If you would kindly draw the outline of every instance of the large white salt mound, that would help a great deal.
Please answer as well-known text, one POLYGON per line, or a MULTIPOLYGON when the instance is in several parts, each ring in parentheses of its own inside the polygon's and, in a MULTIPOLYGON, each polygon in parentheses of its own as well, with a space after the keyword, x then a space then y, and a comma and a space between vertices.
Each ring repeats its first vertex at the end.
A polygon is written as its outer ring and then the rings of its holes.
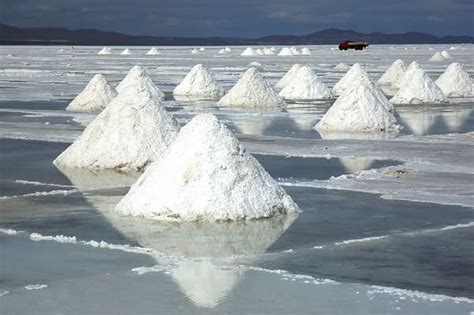
POLYGON ((438 87, 440 87, 444 94, 448 97, 470 97, 474 95, 473 90, 473 83, 468 73, 462 68, 461 64, 457 63, 451 63, 445 71, 435 82, 438 87))
POLYGON ((279 96, 284 99, 297 100, 309 100, 328 99, 332 98, 332 94, 330 89, 328 89, 324 83, 319 81, 318 77, 312 70, 309 66, 302 66, 297 72, 293 79, 285 85, 283 89, 280 91, 279 96))
POLYGON ((176 137, 179 131, 179 125, 165 110, 158 99, 148 89, 137 86, 131 86, 119 93, 119 94, 86 128, 80 136, 62 153, 52 163, 61 167, 96 169, 113 169, 125 171, 142 169, 152 162, 159 159, 176 137))
POLYGON ((400 59, 394 61, 384 74, 381 76, 377 82, 380 84, 386 85, 390 85, 396 88, 400 87, 399 86, 399 82, 406 70, 406 66, 404 62, 400 59))
POLYGON ((304 47, 303 49, 302 47, 301 54, 302 55, 310 55, 312 54, 310 49, 306 47, 304 47))
POLYGON ((247 47, 241 54, 241 56, 253 56, 257 55, 257 53, 254 48, 250 47, 247 47))
POLYGON ((446 51, 442 51, 441 54, 445 59, 452 59, 451 55, 446 51))
POLYGON ((275 87, 276 89, 280 89, 284 88, 287 83, 293 81, 294 81, 294 77, 295 77, 298 71, 302 66, 301 64, 294 64, 282 78, 276 83, 275 87))
POLYGON ((287 47, 283 47, 285 48, 282 48, 280 52, 279 51, 278 56, 293 56, 295 55, 291 49, 287 47))
POLYGON ((355 81, 359 81, 369 83, 371 82, 369 77, 366 71, 362 67, 359 63, 355 63, 349 70, 333 87, 333 95, 341 95, 345 90, 353 85, 355 81))
POLYGON ((203 99, 209 99, 213 100, 218 99, 224 95, 224 90, 220 85, 215 79, 212 73, 201 64, 196 64, 190 71, 176 88, 174 89, 173 94, 176 95, 196 97, 203 99))
POLYGON ((162 100, 165 98, 165 94, 154 84, 152 80, 147 73, 145 69, 138 65, 131 68, 124 79, 120 82, 116 88, 117 92, 121 93, 124 90, 130 86, 135 85, 139 85, 143 87, 146 87, 153 96, 158 98, 162 100))
POLYGON ((98 53, 100 55, 108 55, 112 53, 112 52, 111 48, 107 47, 105 47, 101 49, 98 53))
POLYGON ((342 71, 346 71, 350 69, 350 68, 347 64, 343 63, 341 63, 337 64, 334 68, 335 70, 342 71))
POLYGON ((420 67, 416 63, 412 63, 403 76, 400 83, 400 88, 398 91, 390 100, 393 104, 412 104, 435 103, 441 103, 446 101, 442 91, 420 67))
POLYGON ((156 47, 152 47, 146 54, 147 55, 159 55, 160 53, 160 52, 156 47))
POLYGON ((124 55, 128 55, 132 54, 131 50, 128 48, 125 49, 119 54, 124 55))
POLYGON ((431 62, 442 62, 446 60, 446 59, 440 52, 436 52, 429 60, 431 62))
POLYGON ((358 80, 350 87, 345 90, 327 112, 320 121, 316 124, 315 129, 325 131, 330 131, 367 132, 375 132, 397 130, 400 128, 393 114, 393 107, 377 87, 373 83, 365 81, 358 80))
POLYGON ((251 155, 245 149, 227 127, 210 114, 202 114, 195 117, 184 127, 163 158, 150 166, 116 207, 116 211, 124 215, 140 216, 160 220, 210 221, 268 218, 279 214, 298 213, 298 207, 291 198, 251 155))
POLYGON ((96 74, 89 82, 82 92, 78 94, 70 104, 66 108, 67 111, 78 112, 100 112, 118 95, 114 88, 109 85, 105 78, 102 74, 96 74))
POLYGON ((222 97, 217 104, 219 106, 232 106, 255 107, 264 107, 283 106, 284 102, 273 89, 265 80, 260 73, 258 69, 254 68, 251 68, 246 71, 235 85, 229 90, 227 94, 222 97))

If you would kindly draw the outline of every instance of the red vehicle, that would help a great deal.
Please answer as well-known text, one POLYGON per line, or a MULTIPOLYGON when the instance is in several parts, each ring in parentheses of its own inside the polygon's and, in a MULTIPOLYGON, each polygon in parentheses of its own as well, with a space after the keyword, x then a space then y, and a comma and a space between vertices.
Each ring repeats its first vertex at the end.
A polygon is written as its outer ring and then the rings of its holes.
POLYGON ((370 43, 366 42, 347 41, 343 42, 344 43, 339 44, 339 50, 347 50, 349 49, 362 50, 370 45, 368 44, 370 43))

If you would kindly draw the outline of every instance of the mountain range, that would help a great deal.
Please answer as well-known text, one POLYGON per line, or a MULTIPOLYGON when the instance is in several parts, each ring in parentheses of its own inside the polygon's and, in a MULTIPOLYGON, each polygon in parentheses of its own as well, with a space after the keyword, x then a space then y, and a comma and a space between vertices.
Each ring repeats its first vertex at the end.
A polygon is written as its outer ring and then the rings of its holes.
POLYGON ((256 38, 206 37, 182 37, 160 36, 140 36, 128 35, 115 32, 103 31, 93 29, 73 30, 62 28, 45 27, 37 28, 21 28, 0 23, 0 45, 96 45, 165 46, 174 46, 197 45, 201 46, 216 45, 295 45, 338 44, 346 40, 366 41, 372 44, 443 44, 474 43, 474 36, 445 36, 441 37, 425 33, 416 32, 396 33, 363 33, 350 30, 344 30, 332 28, 319 31, 305 35, 275 35, 256 38))

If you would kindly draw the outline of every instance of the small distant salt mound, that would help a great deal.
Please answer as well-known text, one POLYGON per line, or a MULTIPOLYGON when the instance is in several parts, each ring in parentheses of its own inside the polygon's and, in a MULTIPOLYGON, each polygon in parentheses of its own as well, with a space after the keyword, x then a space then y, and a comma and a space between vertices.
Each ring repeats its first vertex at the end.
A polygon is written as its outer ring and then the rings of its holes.
POLYGON ((445 59, 452 59, 452 58, 448 52, 446 51, 442 51, 441 54, 445 59))
POLYGON ((473 90, 473 83, 468 73, 462 68, 461 64, 457 63, 451 63, 445 71, 435 82, 438 87, 440 87, 444 94, 448 97, 470 97, 474 95, 473 90))
POLYGON ((222 54, 228 54, 228 53, 225 49, 220 49, 218 52, 218 54, 224 55, 222 54))
POLYGON ((201 114, 192 119, 182 130, 161 161, 152 164, 116 207, 116 211, 124 215, 141 216, 152 219, 162 220, 207 221, 246 220, 272 217, 276 215, 294 213, 300 211, 291 198, 251 155, 245 149, 227 127, 210 114, 201 114))
POLYGON ((271 48, 265 48, 263 51, 265 55, 275 55, 274 49, 273 51, 271 48))
POLYGON ((89 82, 82 92, 75 97, 74 99, 66 108, 67 111, 78 112, 99 112, 103 110, 117 95, 115 89, 110 86, 102 74, 96 74, 89 82))
POLYGON ((451 50, 455 50, 458 49, 454 46, 452 46, 448 49, 451 50))
POLYGON ((369 83, 371 82, 369 77, 366 71, 362 67, 359 63, 355 63, 349 70, 335 85, 333 88, 333 95, 341 95, 345 90, 353 85, 355 81, 359 81, 369 83))
POLYGON ((131 68, 126 76, 119 84, 116 88, 117 92, 120 93, 124 90, 130 86, 135 85, 139 85, 148 89, 150 93, 151 93, 156 97, 162 100, 165 98, 165 94, 154 84, 152 80, 147 73, 145 69, 138 65, 131 68))
POLYGON ((126 171, 142 169, 152 162, 159 159, 176 137, 179 131, 179 125, 165 110, 158 99, 145 88, 132 86, 119 93, 117 97, 89 124, 80 136, 63 152, 52 162, 59 167, 64 167, 94 169, 112 169, 126 171))
POLYGON ((284 102, 273 89, 265 80, 260 73, 258 69, 254 68, 249 68, 242 76, 239 80, 217 104, 219 106, 231 106, 254 107, 264 107, 283 106, 284 102))
POLYGON ((446 59, 440 52, 436 52, 429 60, 431 62, 442 62, 446 60, 446 59))
POLYGON ((110 55, 112 52, 111 48, 107 47, 105 47, 101 49, 98 53, 98 55, 110 55))
POLYGON ((192 49, 191 54, 199 54, 199 50, 197 48, 193 48, 195 49, 192 49))
POLYGON ((400 87, 399 86, 399 82, 406 70, 406 66, 404 62, 400 59, 394 61, 384 74, 381 76, 377 82, 380 84, 386 85, 390 85, 396 88, 400 87))
POLYGON ((280 52, 279 51, 278 56, 293 56, 295 55, 291 49, 287 47, 283 47, 285 48, 282 48, 280 52))
POLYGON ((394 104, 413 104, 436 103, 441 103, 446 101, 443 92, 419 66, 415 61, 409 67, 401 79, 400 84, 400 88, 396 94, 389 100, 394 104))
POLYGON ((229 53, 233 51, 232 50, 229 46, 226 46, 224 49, 225 51, 229 53))
POLYGON ((153 47, 145 54, 148 55, 158 55, 160 54, 159 50, 155 47, 153 47))
POLYGON ((311 100, 328 99, 332 98, 332 92, 328 89, 324 83, 320 82, 316 74, 312 70, 309 66, 302 66, 297 72, 292 80, 286 84, 279 94, 283 99, 298 100, 311 100))
POLYGON ((298 70, 303 66, 300 64, 294 64, 282 78, 276 83, 275 87, 276 89, 280 89, 284 88, 287 83, 295 80, 294 79, 294 78, 298 72, 298 70))
POLYGON ((293 46, 294 47, 290 47, 291 52, 295 55, 300 55, 300 53, 297 48, 293 46))
POLYGON ((315 129, 324 131, 369 132, 376 132, 396 130, 400 128, 393 114, 393 107, 381 92, 371 82, 355 80, 353 84, 344 91, 319 122, 316 124, 315 129))
POLYGON ((254 48, 250 47, 247 47, 241 54, 241 56, 253 56, 258 55, 254 48))
POLYGON ((303 49, 302 47, 301 54, 302 55, 310 55, 312 54, 310 49, 306 47, 304 47, 303 49))
POLYGON ((63 53, 65 50, 62 48, 58 50, 58 53, 63 53))
POLYGON ((120 54, 121 55, 131 55, 132 53, 130 49, 128 48, 124 49, 120 54))
POLYGON ((257 56, 258 55, 265 55, 264 51, 261 49, 260 48, 256 49, 257 56))
POLYGON ((176 88, 174 89, 173 94, 183 96, 198 97, 202 99, 209 99, 214 100, 218 99, 224 95, 224 90, 215 79, 212 73, 206 68, 201 64, 196 64, 190 71, 176 88))
POLYGON ((344 63, 341 63, 337 64, 334 68, 334 70, 341 71, 346 71, 350 69, 350 67, 346 64, 344 63))
POLYGON ((200 47, 199 51, 200 50, 201 51, 205 51, 206 49, 204 47, 200 47))
POLYGON ((260 63, 256 61, 254 61, 250 63, 249 62, 248 67, 252 67, 260 69, 264 68, 262 67, 264 66, 260 63))

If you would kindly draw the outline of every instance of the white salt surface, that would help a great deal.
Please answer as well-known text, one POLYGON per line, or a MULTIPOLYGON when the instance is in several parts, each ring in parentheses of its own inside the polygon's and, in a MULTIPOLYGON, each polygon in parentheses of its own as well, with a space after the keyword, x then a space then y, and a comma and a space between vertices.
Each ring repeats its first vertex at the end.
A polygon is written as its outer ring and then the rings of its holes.
POLYGON ((312 70, 309 66, 301 66, 292 80, 285 84, 284 88, 280 91, 279 96, 284 99, 297 100, 310 100, 329 99, 333 97, 331 90, 328 89, 324 83, 320 81, 318 77, 312 70))
POLYGON ((362 67, 359 63, 355 63, 349 70, 333 87, 333 94, 338 96, 342 94, 345 90, 353 85, 355 81, 358 81, 367 83, 371 82, 369 77, 366 71, 362 67))
POLYGON ((67 111, 80 112, 100 112, 118 95, 115 89, 109 85, 105 78, 102 74, 96 74, 89 82, 82 92, 75 97, 74 99, 66 108, 67 111))
POLYGON ((451 63, 445 71, 435 82, 438 87, 440 87, 444 94, 448 97, 469 97, 473 96, 473 83, 468 73, 462 68, 461 64, 457 63, 451 63))
POLYGON ((258 69, 254 68, 249 68, 242 76, 239 80, 217 104, 219 106, 233 106, 250 107, 254 108, 259 107, 268 107, 283 106, 284 102, 262 76, 258 69))
POLYGON ((399 88, 399 82, 401 78, 404 74, 406 70, 406 66, 403 60, 399 59, 395 61, 394 61, 384 74, 381 76, 377 82, 380 84, 386 85, 390 85, 396 88, 399 88))
POLYGON ((210 114, 201 114, 192 119, 182 130, 161 161, 152 164, 116 207, 116 211, 122 214, 161 220, 205 221, 251 219, 262 218, 299 211, 297 206, 280 186, 270 176, 256 160, 243 147, 227 127, 210 114))
POLYGON ((136 86, 132 86, 122 91, 86 128, 83 132, 54 162, 57 166, 94 169, 105 169, 130 170, 141 169, 150 163, 160 158, 177 135, 179 128, 178 124, 165 110, 158 99, 147 89, 136 86))
POLYGON ((217 100, 221 98, 224 94, 224 90, 214 77, 214 74, 212 73, 206 68, 201 64, 196 64, 190 71, 176 88, 174 89, 173 94, 176 95, 195 97, 202 99, 217 100))
POLYGON ((147 72, 145 68, 137 65, 131 68, 125 77, 118 85, 116 88, 116 92, 120 93, 124 90, 130 86, 137 85, 145 88, 156 98, 163 100, 165 97, 164 93, 155 85, 150 77, 147 72))
POLYGON ((298 70, 303 66, 300 64, 294 64, 276 84, 275 87, 277 89, 283 89, 287 83, 295 80, 295 77, 298 72, 298 70))

